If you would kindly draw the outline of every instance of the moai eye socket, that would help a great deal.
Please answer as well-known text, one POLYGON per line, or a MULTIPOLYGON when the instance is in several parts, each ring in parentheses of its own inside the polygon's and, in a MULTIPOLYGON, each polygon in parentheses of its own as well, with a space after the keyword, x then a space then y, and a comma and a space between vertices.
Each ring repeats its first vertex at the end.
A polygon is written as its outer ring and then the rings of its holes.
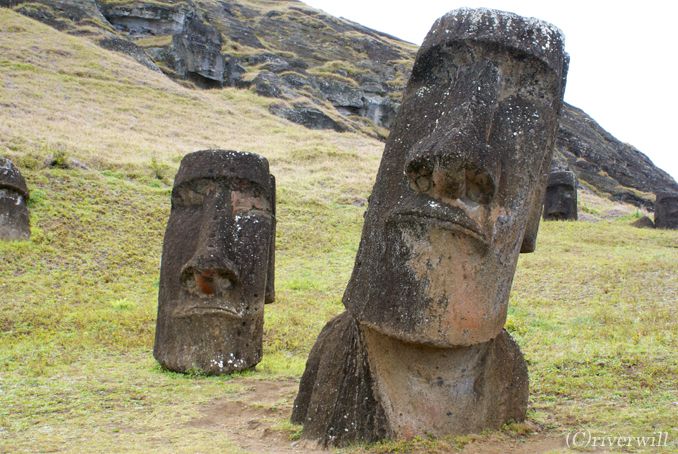
POLYGON ((410 186, 415 192, 425 193, 431 190, 433 185, 433 165, 427 160, 418 160, 410 163, 407 167, 406 173, 409 181, 410 186))
POLYGON ((474 168, 466 168, 466 197, 473 202, 480 204, 488 204, 493 198, 495 191, 495 185, 492 176, 487 172, 483 170, 474 168))
POLYGON ((173 202, 176 207, 191 207, 202 206, 204 202, 204 195, 191 188, 187 184, 176 189, 173 194, 173 202))

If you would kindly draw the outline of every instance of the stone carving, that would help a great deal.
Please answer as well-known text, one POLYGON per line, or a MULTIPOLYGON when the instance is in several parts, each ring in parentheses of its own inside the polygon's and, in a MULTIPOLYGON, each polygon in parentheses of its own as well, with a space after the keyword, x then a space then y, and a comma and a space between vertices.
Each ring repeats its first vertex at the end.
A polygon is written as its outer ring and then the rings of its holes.
POLYGON ((161 268, 158 313, 154 357, 166 368, 177 372, 198 371, 209 374, 225 374, 254 367, 261 360, 264 304, 274 300, 275 183, 266 159, 256 154, 232 151, 206 150, 184 156, 174 182, 171 211, 165 235, 161 268))
POLYGON ((655 212, 655 224, 656 228, 667 229, 678 229, 678 192, 663 191, 656 193, 655 212))
POLYGON ((561 107, 567 66, 561 32, 547 23, 499 11, 462 9, 446 14, 435 23, 419 51, 404 97, 384 152, 367 213, 353 273, 343 298, 347 311, 327 324, 310 353, 291 419, 304 425, 304 437, 319 439, 326 445, 343 445, 355 441, 373 441, 388 437, 408 437, 420 434, 456 434, 498 427, 507 421, 525 419, 528 393, 527 369, 520 350, 504 329, 509 293, 520 249, 530 249, 523 245, 528 222, 539 221, 537 205, 541 205, 561 107))
POLYGON ((577 184, 576 175, 570 171, 554 171, 549 174, 547 187, 544 201, 543 216, 544 220, 578 220, 577 207, 577 184))
POLYGON ((14 164, 8 159, 0 158, 0 240, 27 240, 30 238, 29 215, 27 204, 29 197, 29 192, 24 179, 14 164))

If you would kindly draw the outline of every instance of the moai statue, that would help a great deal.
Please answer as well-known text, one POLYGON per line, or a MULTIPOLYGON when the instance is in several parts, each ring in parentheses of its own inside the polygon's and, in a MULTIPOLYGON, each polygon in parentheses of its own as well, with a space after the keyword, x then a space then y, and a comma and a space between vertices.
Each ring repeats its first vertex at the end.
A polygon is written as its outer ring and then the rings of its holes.
POLYGON ((662 191, 656 193, 655 212, 655 224, 656 228, 667 229, 678 229, 678 192, 670 191, 662 191))
POLYGON ((0 240, 6 240, 10 241, 21 240, 27 240, 30 238, 29 215, 27 204, 29 197, 29 192, 24 179, 14 164, 8 159, 0 158, 0 240))
POLYGON ((325 325, 310 354, 291 416, 294 423, 304 424, 304 437, 339 446, 356 441, 374 441, 390 437, 405 438, 421 434, 442 435, 475 432, 525 418, 528 395, 527 367, 519 348, 504 329, 510 287, 529 222, 537 220, 552 154, 566 75, 566 62, 560 30, 546 23, 500 11, 461 9, 444 15, 433 26, 418 53, 397 118, 385 148, 366 216, 353 273, 343 298, 346 311, 325 325))
POLYGON ((577 182, 575 172, 556 170, 549 174, 547 187, 544 201, 543 216, 544 220, 578 220, 577 205, 577 182))
POLYGON ((264 313, 264 304, 273 301, 275 222, 275 182, 266 159, 256 154, 233 151, 207 150, 188 154, 182 161, 174 182, 171 211, 164 239, 160 278, 159 301, 154 356, 166 369, 179 372, 196 371, 208 374, 226 374, 251 368, 261 360, 264 313))

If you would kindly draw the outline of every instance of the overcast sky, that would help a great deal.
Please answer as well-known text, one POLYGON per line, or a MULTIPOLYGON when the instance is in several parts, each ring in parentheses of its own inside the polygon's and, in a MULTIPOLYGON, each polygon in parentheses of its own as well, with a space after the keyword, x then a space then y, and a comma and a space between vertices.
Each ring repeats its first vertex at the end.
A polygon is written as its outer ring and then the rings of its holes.
POLYGON ((448 11, 462 6, 495 8, 542 19, 557 25, 565 34, 567 51, 571 57, 565 100, 587 112, 603 127, 620 140, 631 144, 647 155, 658 166, 678 180, 678 140, 672 136, 678 133, 678 25, 678 3, 672 0, 620 1, 580 0, 416 0, 412 1, 382 0, 302 0, 306 3, 336 16, 342 16, 364 25, 396 36, 419 45, 435 20, 448 11))

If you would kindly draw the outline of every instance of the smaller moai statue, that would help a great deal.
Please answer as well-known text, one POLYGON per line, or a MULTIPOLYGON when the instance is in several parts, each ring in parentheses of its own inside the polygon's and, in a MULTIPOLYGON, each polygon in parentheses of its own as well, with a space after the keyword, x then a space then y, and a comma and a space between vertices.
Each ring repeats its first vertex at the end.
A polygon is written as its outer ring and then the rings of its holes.
POLYGON ((544 203, 543 216, 544 220, 578 220, 577 205, 577 182, 575 172, 558 170, 553 171, 549 174, 548 181, 544 203))
POLYGON ((256 154, 236 151, 206 150, 189 154, 183 158, 174 182, 171 211, 164 239, 160 278, 158 312, 154 356, 161 365, 170 370, 180 372, 194 371, 212 375, 226 374, 251 368, 261 361, 264 314, 264 305, 274 300, 275 198, 275 178, 270 174, 267 160, 256 154))
POLYGON ((27 204, 29 197, 29 192, 25 180, 15 165, 8 159, 0 157, 0 240, 11 241, 27 240, 30 238, 29 215, 27 204))
POLYGON ((656 193, 655 212, 655 224, 656 228, 667 229, 678 229, 678 192, 670 191, 661 191, 656 193))

